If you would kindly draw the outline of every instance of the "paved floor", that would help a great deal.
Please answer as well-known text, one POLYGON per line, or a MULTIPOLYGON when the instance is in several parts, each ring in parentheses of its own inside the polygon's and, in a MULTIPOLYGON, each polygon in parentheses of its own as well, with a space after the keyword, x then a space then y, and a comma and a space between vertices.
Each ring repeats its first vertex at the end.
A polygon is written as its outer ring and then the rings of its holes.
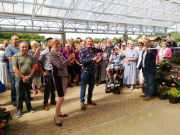
MULTIPOLYGON (((24 114, 22 118, 14 118, 10 122, 11 126, 11 130, 6 134, 11 135, 180 135, 180 130, 179 126, 180 120, 180 104, 169 104, 168 100, 163 101, 156 98, 150 101, 144 101, 138 96, 142 93, 139 89, 135 89, 132 93, 128 89, 124 89, 121 95, 109 94, 105 94, 104 89, 104 84, 95 87, 94 94, 94 100, 98 103, 97 107, 88 106, 88 108, 85 112, 80 110, 79 95, 79 87, 68 88, 68 92, 66 96, 66 99, 63 105, 63 112, 68 113, 69 117, 63 119, 63 127, 58 127, 54 124, 53 120, 54 110, 54 106, 50 106, 50 110, 46 111, 42 110, 42 106, 43 98, 42 94, 35 95, 32 104, 33 107, 36 112, 32 114, 33 113, 26 113, 26 109, 24 104, 24 114)), ((5 92, 7 93, 0 94, 0 104, 6 104, 7 109, 14 113, 15 113, 15 108, 10 105, 8 105, 10 101, 9 98, 9 91, 5 92)))

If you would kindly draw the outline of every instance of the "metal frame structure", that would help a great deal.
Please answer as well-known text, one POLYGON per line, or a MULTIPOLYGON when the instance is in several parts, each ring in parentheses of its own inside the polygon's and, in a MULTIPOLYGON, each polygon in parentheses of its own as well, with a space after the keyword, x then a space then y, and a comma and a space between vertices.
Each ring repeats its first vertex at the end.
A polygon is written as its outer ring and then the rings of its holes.
POLYGON ((59 34, 66 33, 84 33, 107 34, 126 34, 130 35, 141 34, 167 34, 167 29, 175 24, 180 22, 180 0, 0 0, 0 31, 28 32, 43 33, 59 34))

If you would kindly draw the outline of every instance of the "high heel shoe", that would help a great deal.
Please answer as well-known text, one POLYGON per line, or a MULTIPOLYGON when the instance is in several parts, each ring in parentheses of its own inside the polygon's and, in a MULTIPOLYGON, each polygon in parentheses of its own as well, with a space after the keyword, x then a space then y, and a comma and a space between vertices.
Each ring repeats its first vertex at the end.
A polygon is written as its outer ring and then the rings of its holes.
POLYGON ((54 118, 54 121, 57 126, 62 127, 63 125, 61 121, 62 120, 56 120, 58 119, 54 118))

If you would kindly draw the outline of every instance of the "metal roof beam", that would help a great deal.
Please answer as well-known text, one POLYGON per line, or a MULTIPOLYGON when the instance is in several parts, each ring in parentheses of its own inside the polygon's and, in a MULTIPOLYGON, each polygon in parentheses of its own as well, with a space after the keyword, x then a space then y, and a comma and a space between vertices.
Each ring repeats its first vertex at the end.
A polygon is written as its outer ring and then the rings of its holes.
MULTIPOLYGON (((157 18, 142 16, 137 16, 133 15, 133 16, 128 14, 116 13, 111 13, 103 12, 95 11, 84 9, 79 9, 77 8, 75 9, 71 7, 66 8, 68 7, 57 6, 44 4, 44 7, 49 8, 59 9, 64 10, 68 10, 72 11, 75 10, 87 12, 90 12, 94 14, 101 15, 120 16, 132 18, 145 19, 150 19, 158 21, 167 21, 166 17, 165 19, 157 18)), ((161 12, 165 14, 168 14, 170 16, 173 14, 168 12, 168 11, 166 12, 159 10, 152 9, 144 7, 143 8, 136 6, 132 6, 134 5, 130 6, 125 4, 120 4, 112 2, 110 3, 113 4, 129 7, 134 8, 138 8, 138 9, 146 11, 146 12, 150 10, 150 11, 161 12)), ((24 2, 16 0, 15 2, 18 3, 30 4, 32 5, 35 3, 24 1, 24 2)), ((180 20, 176 21, 178 20, 167 20, 172 22, 179 23, 180 21, 180 20)), ((41 5, 43 4, 37 3, 35 4, 37 5, 41 5)), ((100 0, 92 0, 95 1, 102 1, 100 0)), ((5 0, 0 0, 0 2, 3 1, 5 0)), ((14 3, 12 2, 12 4, 16 4, 14 3)))
MULTIPOLYGON (((2 12, 4 13, 0 12, 0 16, 5 17, 15 17, 13 18, 17 17, 17 19, 20 18, 31 18, 32 15, 30 14, 26 14, 14 13, 2 12)), ((36 15, 35 17, 34 15, 34 19, 50 20, 53 20, 51 19, 56 20, 67 20, 67 18, 59 17, 53 17, 40 15, 36 15)), ((75 20, 82 21, 83 22, 88 21, 90 20, 76 19, 68 19, 71 20, 75 20)), ((95 21, 98 23, 111 23, 113 22, 109 22, 107 21, 108 22, 102 21, 95 21)))

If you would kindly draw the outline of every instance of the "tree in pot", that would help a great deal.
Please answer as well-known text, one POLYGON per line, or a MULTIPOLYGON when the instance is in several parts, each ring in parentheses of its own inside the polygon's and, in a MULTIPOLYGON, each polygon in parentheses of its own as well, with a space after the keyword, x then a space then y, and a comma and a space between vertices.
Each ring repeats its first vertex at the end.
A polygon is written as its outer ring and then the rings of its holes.
POLYGON ((174 104, 178 102, 180 95, 180 91, 176 88, 175 87, 171 87, 168 92, 168 96, 169 102, 174 104))

